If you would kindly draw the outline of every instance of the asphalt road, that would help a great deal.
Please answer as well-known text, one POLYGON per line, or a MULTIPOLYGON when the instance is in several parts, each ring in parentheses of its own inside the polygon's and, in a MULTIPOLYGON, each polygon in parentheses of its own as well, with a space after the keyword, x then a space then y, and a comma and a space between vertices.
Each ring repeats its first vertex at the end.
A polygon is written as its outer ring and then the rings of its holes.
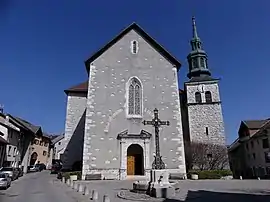
POLYGON ((67 193, 67 188, 62 186, 56 179, 55 175, 51 175, 47 170, 42 172, 34 173, 27 174, 19 179, 15 181, 13 181, 11 187, 7 190, 0 190, 0 202, 77 202, 78 200, 67 193))

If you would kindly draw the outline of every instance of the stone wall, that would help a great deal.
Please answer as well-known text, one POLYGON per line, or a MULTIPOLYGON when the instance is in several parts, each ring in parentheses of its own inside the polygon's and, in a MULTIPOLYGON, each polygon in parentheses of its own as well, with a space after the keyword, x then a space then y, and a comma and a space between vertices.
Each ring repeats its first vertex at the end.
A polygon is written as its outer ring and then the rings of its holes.
POLYGON ((188 114, 189 124, 190 140, 195 141, 225 145, 226 144, 224 126, 222 110, 221 102, 219 92, 218 81, 207 81, 203 82, 185 83, 187 95, 188 114), (212 95, 212 103, 205 103, 205 91, 210 91, 212 95), (195 93, 201 91, 202 103, 195 103, 195 93), (201 87, 203 84, 203 88, 201 87))
MULTIPOLYGON (((90 67, 90 74, 87 105, 83 163, 83 177, 87 174, 100 169, 108 170, 118 168, 120 169, 120 144, 117 135, 121 132, 127 129, 130 134, 139 134, 142 129, 154 134, 154 128, 150 126, 144 126, 141 120, 151 120, 153 117, 153 108, 158 108, 161 120, 169 120, 172 125, 161 127, 160 134, 161 153, 167 168, 176 169, 185 174, 185 161, 181 120, 180 105, 178 89, 177 72, 176 68, 162 56, 140 36, 136 32, 132 30, 92 63, 90 67), (143 114, 142 118, 136 119, 128 119, 126 115, 127 97, 127 92, 126 88, 128 80, 135 76, 141 81, 143 88, 143 114), (132 40, 138 40, 139 50, 137 54, 132 54, 130 50, 130 45, 132 40)), ((152 163, 155 151, 153 135, 150 141, 150 162, 152 163)))
POLYGON ((87 95, 84 93, 69 93, 67 99, 67 109, 66 113, 65 132, 65 137, 63 142, 65 146, 64 147, 65 149, 63 154, 63 158, 64 168, 68 168, 72 167, 73 163, 77 161, 81 161, 82 159, 83 142, 85 123, 85 115, 87 95))

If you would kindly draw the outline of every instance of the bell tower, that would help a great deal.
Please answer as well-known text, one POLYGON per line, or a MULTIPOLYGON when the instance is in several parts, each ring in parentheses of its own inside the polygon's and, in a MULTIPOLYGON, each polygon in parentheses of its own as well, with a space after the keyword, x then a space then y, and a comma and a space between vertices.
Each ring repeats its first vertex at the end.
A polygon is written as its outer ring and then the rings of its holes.
POLYGON ((197 141, 207 143, 226 145, 223 117, 221 102, 219 91, 219 79, 212 78, 211 73, 208 66, 208 59, 207 54, 203 49, 201 40, 198 35, 195 19, 193 16, 192 21, 192 26, 193 36, 190 42, 191 47, 191 51, 187 57, 189 68, 189 72, 186 76, 190 79, 185 83, 185 87, 187 102, 187 106, 189 127, 189 131, 190 141, 197 141))

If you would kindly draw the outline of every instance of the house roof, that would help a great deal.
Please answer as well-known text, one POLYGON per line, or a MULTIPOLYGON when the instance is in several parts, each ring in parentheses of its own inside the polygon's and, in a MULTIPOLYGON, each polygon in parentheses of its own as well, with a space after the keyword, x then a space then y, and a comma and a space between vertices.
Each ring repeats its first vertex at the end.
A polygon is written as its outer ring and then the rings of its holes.
POLYGON ((35 134, 37 133, 40 128, 41 130, 41 127, 40 126, 36 126, 32 124, 25 120, 18 117, 15 117, 13 116, 14 119, 25 127, 29 130, 35 134))
POLYGON ((66 90, 63 91, 67 94, 71 92, 83 93, 87 93, 88 91, 88 80, 84 82, 77 85, 73 86, 66 90))
POLYGON ((0 125, 4 125, 3 126, 13 130, 19 131, 21 130, 17 127, 16 126, 16 125, 10 122, 8 122, 10 121, 6 119, 6 115, 2 116, 0 116, 0 125))
MULTIPOLYGON (((8 144, 8 140, 7 142, 3 137, 0 136, 0 143, 7 144, 8 144)), ((0 132, 1 133, 4 135, 1 131, 0 132)))
POLYGON ((238 138, 232 143, 230 143, 232 144, 228 146, 228 150, 231 151, 232 151, 238 147, 239 145, 240 147, 239 138, 238 138))
POLYGON ((132 24, 119 33, 116 37, 109 42, 103 47, 95 53, 88 59, 85 61, 85 65, 88 73, 89 73, 90 64, 96 59, 100 56, 117 42, 123 37, 130 31, 133 30, 137 32, 141 36, 151 45, 164 57, 179 69, 181 67, 181 63, 166 50, 143 30, 140 26, 135 23, 132 23, 132 24))
POLYGON ((243 121, 246 126, 250 129, 259 129, 265 124, 270 121, 269 119, 264 119, 266 120, 245 120, 243 121))
POLYGON ((58 136, 51 140, 52 142, 52 144, 54 144, 63 139, 64 138, 64 134, 62 134, 58 136))
POLYGON ((42 134, 43 137, 49 139, 50 143, 51 141, 51 137, 53 136, 43 131, 42 134))

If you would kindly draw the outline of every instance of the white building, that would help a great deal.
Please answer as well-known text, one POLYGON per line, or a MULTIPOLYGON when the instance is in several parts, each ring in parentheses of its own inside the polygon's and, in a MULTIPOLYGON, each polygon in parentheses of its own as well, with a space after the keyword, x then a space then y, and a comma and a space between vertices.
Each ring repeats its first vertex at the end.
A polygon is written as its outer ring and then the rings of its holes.
POLYGON ((6 146, 6 151, 3 152, 3 166, 18 167, 20 163, 21 156, 22 146, 20 143, 20 128, 17 127, 13 124, 9 122, 9 117, 1 113, 0 114, 0 134, 4 140, 8 142, 8 144, 6 146))
POLYGON ((54 159, 61 160, 61 157, 64 152, 64 134, 60 135, 51 140, 52 141, 53 149, 53 156, 52 158, 54 159))

